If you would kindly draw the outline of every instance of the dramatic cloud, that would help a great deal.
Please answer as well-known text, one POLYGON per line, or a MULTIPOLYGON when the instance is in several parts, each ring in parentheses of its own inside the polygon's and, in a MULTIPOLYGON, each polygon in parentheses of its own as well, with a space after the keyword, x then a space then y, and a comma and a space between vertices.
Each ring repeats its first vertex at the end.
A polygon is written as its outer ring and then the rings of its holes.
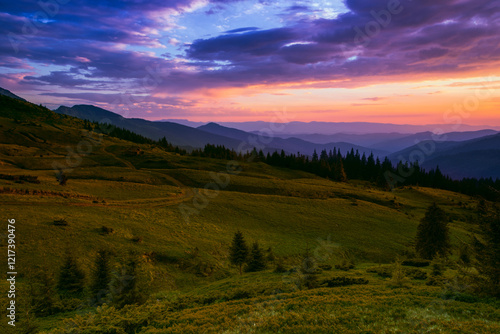
MULTIPOLYGON (((147 0, 124 1, 43 0, 6 2, 0 11, 0 67, 2 83, 17 81, 18 86, 66 89, 72 93, 51 96, 93 100, 104 103, 110 100, 98 94, 109 94, 112 89, 150 96, 152 102, 162 104, 155 96, 162 94, 177 99, 179 95, 203 92, 209 97, 216 89, 236 92, 246 87, 258 87, 262 90, 275 87, 303 88, 360 87, 379 83, 402 82, 416 78, 465 77, 470 74, 497 70, 500 60, 500 2, 488 0, 465 1, 461 0, 362 0, 328 1, 284 1, 274 3, 256 0, 147 0)), ((180 104, 190 99, 179 98, 180 104)))

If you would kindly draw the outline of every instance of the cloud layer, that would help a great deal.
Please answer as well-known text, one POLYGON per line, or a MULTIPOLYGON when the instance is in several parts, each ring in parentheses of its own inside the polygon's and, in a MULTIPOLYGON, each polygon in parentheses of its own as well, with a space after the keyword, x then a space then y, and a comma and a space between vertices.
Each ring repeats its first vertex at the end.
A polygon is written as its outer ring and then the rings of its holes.
POLYGON ((233 6, 278 6, 264 1, 226 0, 153 0, 118 1, 48 0, 39 2, 19 1, 4 3, 0 15, 0 85, 17 85, 41 90, 56 87, 66 90, 58 93, 60 97, 90 97, 124 90, 137 94, 163 94, 177 99, 180 95, 198 91, 230 88, 312 85, 318 87, 360 86, 386 81, 399 81, 414 77, 431 78, 459 76, 498 68, 500 57, 500 1, 432 0, 344 0, 346 10, 331 17, 316 15, 323 10, 313 6, 313 2, 280 2, 279 26, 264 29, 265 22, 256 21, 254 26, 242 26, 220 31, 219 35, 205 36, 201 31, 198 37, 181 43, 177 37, 185 30, 204 30, 199 26, 180 26, 179 21, 190 13, 202 12, 204 19, 200 24, 212 24, 214 20, 224 21, 221 15, 233 6))

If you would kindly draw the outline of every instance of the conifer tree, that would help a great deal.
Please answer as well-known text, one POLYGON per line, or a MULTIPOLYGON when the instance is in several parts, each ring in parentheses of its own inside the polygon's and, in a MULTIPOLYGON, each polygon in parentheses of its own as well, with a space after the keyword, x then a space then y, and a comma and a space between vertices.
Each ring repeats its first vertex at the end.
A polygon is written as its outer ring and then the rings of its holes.
POLYGON ((496 297, 500 297, 500 215, 498 211, 494 214, 490 214, 480 222, 481 234, 478 238, 474 238, 473 249, 474 247, 474 266, 479 274, 479 278, 475 280, 478 287, 478 292, 490 295, 496 297))
POLYGON ((421 221, 417 229, 416 246, 416 251, 422 258, 432 260, 437 255, 445 256, 450 248, 447 221, 448 219, 445 212, 434 203, 428 209, 424 217, 421 221))
POLYGON ((111 280, 110 270, 109 265, 109 255, 108 251, 102 249, 97 252, 97 255, 95 261, 95 267, 93 271, 93 275, 91 284, 90 289, 93 296, 91 297, 95 298, 97 304, 101 304, 104 298, 109 292, 109 284, 111 280))
POLYGON ((317 267, 317 264, 314 258, 310 253, 310 249, 306 249, 306 253, 304 255, 300 269, 302 285, 307 288, 310 289, 318 287, 319 283, 318 284, 318 279, 316 271, 317 267))
POLYGON ((238 230, 235 234, 233 238, 232 244, 230 250, 230 262, 235 265, 239 267, 240 275, 242 274, 242 265, 246 262, 248 255, 248 248, 244 239, 242 232, 238 230))
POLYGON ((122 308, 126 305, 135 304, 141 304, 145 299, 138 286, 138 280, 137 269, 138 265, 137 260, 133 257, 131 257, 126 264, 121 267, 119 271, 114 273, 110 283, 110 289, 112 304, 118 308, 122 308))
POLYGON ((53 274, 46 268, 40 268, 30 275, 28 283, 29 293, 29 301, 33 311, 36 316, 49 316, 57 311, 56 305, 57 301, 57 294, 55 291, 55 280, 53 274))
POLYGON ((85 283, 85 275, 83 271, 79 268, 75 260, 72 255, 68 253, 66 256, 64 263, 61 269, 57 286, 57 290, 60 292, 72 295, 77 295, 82 293, 84 289, 85 283))
POLYGON ((272 247, 269 247, 267 250, 267 261, 272 262, 274 262, 275 258, 274 251, 273 253, 272 247))
POLYGON ((258 244, 258 242, 254 242, 251 249, 249 257, 247 271, 250 272, 255 272, 264 270, 266 266, 266 262, 262 251, 258 244))

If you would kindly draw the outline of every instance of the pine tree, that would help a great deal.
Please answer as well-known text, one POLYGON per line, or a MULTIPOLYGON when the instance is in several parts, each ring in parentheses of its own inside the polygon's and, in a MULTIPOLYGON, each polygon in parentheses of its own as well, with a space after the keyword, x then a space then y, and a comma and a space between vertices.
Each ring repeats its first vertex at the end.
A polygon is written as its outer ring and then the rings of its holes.
POLYGON ((96 257, 95 262, 95 267, 93 273, 92 282, 90 288, 92 294, 95 299, 96 304, 102 304, 106 296, 109 292, 109 284, 111 280, 109 264, 109 255, 108 251, 104 250, 99 250, 96 257))
POLYGON ((306 253, 304 255, 300 269, 301 277, 301 282, 303 286, 309 289, 315 288, 319 285, 316 271, 317 269, 317 264, 313 256, 311 256, 309 249, 306 249, 306 253))
POLYGON ((273 253, 272 247, 269 247, 267 250, 267 261, 272 262, 274 262, 275 258, 274 251, 273 253))
POLYGON ((57 295, 55 291, 55 280, 53 275, 46 267, 41 269, 37 269, 29 278, 28 284, 29 292, 29 302, 33 312, 37 316, 47 316, 56 312, 57 295))
POLYGON ((83 271, 79 268, 75 260, 72 255, 68 253, 66 257, 65 261, 61 269, 57 286, 57 290, 60 292, 72 295, 78 295, 82 293, 84 289, 85 283, 85 275, 83 271))
POLYGON ((450 248, 447 222, 448 218, 443 210, 441 209, 434 203, 428 209, 424 217, 421 221, 417 229, 416 247, 416 251, 422 258, 432 260, 437 255, 445 256, 450 248))
POLYGON ((126 264, 121 267, 119 271, 115 272, 110 283, 110 289, 112 304, 118 308, 122 308, 126 305, 143 303, 145 298, 138 286, 138 282, 137 269, 138 265, 137 260, 133 257, 131 257, 126 264))
POLYGON ((247 271, 250 272, 255 272, 264 270, 266 267, 266 262, 262 251, 258 244, 258 242, 254 242, 251 249, 249 257, 247 271))
POLYGON ((480 223, 481 231, 480 238, 474 238, 474 266, 479 274, 479 279, 475 280, 478 287, 478 292, 487 294, 496 297, 500 297, 500 215, 498 211, 496 214, 490 214, 480 223))
POLYGON ((248 255, 248 248, 245 241, 242 233, 238 230, 235 234, 233 238, 232 244, 230 250, 230 260, 232 264, 239 267, 240 275, 242 274, 242 265, 246 262, 248 255))

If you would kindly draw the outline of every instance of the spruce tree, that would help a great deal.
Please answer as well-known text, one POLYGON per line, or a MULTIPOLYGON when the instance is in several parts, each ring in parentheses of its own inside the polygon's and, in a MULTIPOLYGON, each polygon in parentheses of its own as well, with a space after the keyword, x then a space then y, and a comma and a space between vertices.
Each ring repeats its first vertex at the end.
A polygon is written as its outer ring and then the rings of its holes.
POLYGON ((95 262, 95 267, 93 271, 93 275, 91 284, 90 288, 92 296, 95 300, 97 304, 102 304, 104 299, 109 292, 109 284, 111 280, 109 264, 109 255, 108 251, 104 250, 99 250, 96 257, 95 262))
POLYGON ((272 262, 274 262, 275 258, 274 251, 273 253, 272 247, 269 247, 267 250, 267 261, 272 262))
POLYGON ((85 284, 85 275, 83 271, 79 268, 75 260, 72 255, 68 253, 61 269, 57 286, 58 291, 66 294, 75 295, 81 294, 83 292, 85 284))
POLYGON ((39 268, 41 269, 36 269, 34 273, 30 274, 28 282, 29 299, 32 310, 36 316, 42 316, 42 317, 50 315, 57 311, 57 294, 55 291, 55 279, 52 273, 46 268, 39 268))
POLYGON ((496 212, 494 215, 490 214, 484 218, 482 222, 480 222, 481 233, 479 238, 474 238, 473 249, 474 247, 474 266, 480 275, 476 281, 478 292, 496 297, 500 297, 500 213, 496 212))
POLYGON ((246 262, 248 255, 248 248, 245 241, 242 233, 238 230, 235 234, 233 238, 232 244, 230 250, 230 262, 234 265, 239 266, 240 276, 242 273, 242 265, 246 262))
POLYGON ((122 266, 118 272, 115 272, 110 283, 110 289, 112 304, 117 308, 122 308, 126 305, 135 304, 141 304, 145 299, 138 286, 138 282, 137 269, 138 265, 137 260, 133 257, 131 257, 126 264, 122 266))
POLYGON ((301 282, 303 286, 309 289, 316 288, 319 284, 317 274, 316 272, 317 268, 317 264, 314 258, 310 253, 310 249, 306 249, 306 253, 304 255, 301 267, 300 268, 301 278, 301 282))
POLYGON ((416 246, 416 251, 422 258, 432 260, 437 255, 445 256, 450 248, 447 221, 448 219, 445 212, 434 203, 428 209, 424 217, 421 221, 417 229, 416 246))
POLYGON ((261 249, 258 244, 258 242, 254 242, 251 249, 249 258, 248 263, 247 271, 250 272, 255 272, 264 270, 266 266, 266 262, 263 254, 261 249))

